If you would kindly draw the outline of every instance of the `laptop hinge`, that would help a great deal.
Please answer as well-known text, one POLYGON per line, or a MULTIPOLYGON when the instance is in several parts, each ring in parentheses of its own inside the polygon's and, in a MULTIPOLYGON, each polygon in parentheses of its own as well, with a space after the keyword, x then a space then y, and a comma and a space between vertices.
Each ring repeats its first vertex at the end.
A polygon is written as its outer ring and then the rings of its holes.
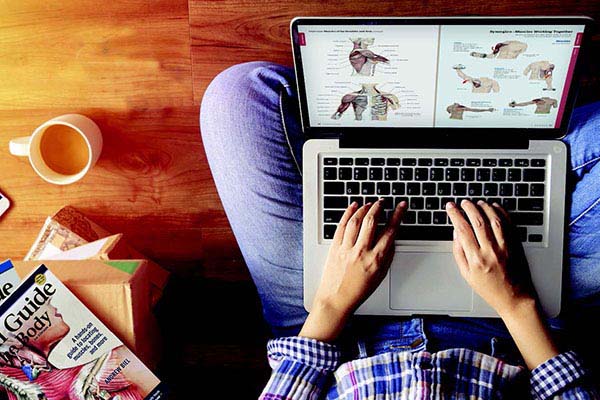
POLYGON ((339 138, 339 148, 421 148, 446 149, 450 148, 455 149, 529 149, 529 139, 525 138, 503 138, 499 140, 481 140, 481 137, 433 137, 429 136, 425 138, 392 137, 388 135, 371 135, 367 137, 360 135, 342 133, 339 138))

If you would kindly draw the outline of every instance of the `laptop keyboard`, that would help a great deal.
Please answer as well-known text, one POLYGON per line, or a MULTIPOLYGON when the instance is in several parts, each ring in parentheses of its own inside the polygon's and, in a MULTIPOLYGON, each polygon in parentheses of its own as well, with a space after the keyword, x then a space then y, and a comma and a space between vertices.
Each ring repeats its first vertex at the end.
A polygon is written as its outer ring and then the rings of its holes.
POLYGON ((398 230, 396 240, 434 240, 451 241, 453 228, 445 211, 445 204, 450 201, 459 204, 464 198, 476 202, 480 200, 499 203, 509 212, 523 242, 540 242, 544 241, 543 232, 546 185, 546 160, 542 158, 521 157, 517 158, 481 158, 459 157, 436 158, 420 157, 395 158, 379 157, 334 157, 326 156, 322 159, 323 239, 331 239, 344 211, 351 202, 355 201, 360 205, 383 198, 385 218, 380 221, 381 227, 388 220, 395 206, 404 199, 409 205, 404 217, 402 228, 398 230))

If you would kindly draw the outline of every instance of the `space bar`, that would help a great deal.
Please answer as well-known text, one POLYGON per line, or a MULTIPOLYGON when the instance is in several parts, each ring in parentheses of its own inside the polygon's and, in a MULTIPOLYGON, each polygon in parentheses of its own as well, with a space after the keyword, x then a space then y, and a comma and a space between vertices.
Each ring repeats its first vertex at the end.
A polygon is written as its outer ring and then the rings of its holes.
POLYGON ((453 240, 453 227, 445 226, 440 227, 438 226, 420 226, 400 225, 396 234, 396 240, 426 240, 449 241, 453 240))

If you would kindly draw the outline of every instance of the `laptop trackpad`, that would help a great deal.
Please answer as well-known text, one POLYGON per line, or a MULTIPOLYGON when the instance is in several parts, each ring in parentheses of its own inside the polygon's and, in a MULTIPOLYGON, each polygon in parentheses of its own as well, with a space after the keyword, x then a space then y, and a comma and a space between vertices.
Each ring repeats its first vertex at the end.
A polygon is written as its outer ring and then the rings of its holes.
POLYGON ((461 276, 451 253, 420 253, 398 252, 395 256, 390 274, 390 305, 392 309, 422 311, 437 311, 441 314, 454 311, 471 311, 473 306, 473 295, 472 290, 461 276))

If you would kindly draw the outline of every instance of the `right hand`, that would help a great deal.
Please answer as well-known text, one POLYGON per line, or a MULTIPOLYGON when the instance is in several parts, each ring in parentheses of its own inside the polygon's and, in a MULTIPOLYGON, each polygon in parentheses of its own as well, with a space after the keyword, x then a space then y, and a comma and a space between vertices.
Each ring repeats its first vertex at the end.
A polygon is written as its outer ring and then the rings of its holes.
POLYGON ((475 204, 464 199, 461 205, 471 223, 471 226, 454 203, 447 203, 446 209, 454 227, 453 254, 461 274, 474 291, 480 296, 501 316, 505 315, 516 309, 520 304, 535 302, 535 298, 530 280, 524 279, 518 280, 516 276, 528 277, 528 265, 511 256, 509 245, 505 235, 504 222, 507 216, 506 212, 498 205, 491 206, 482 201, 477 204, 483 211, 483 215, 475 204), (519 271, 515 274, 507 268, 511 263, 513 268, 527 269, 526 273, 519 271))

